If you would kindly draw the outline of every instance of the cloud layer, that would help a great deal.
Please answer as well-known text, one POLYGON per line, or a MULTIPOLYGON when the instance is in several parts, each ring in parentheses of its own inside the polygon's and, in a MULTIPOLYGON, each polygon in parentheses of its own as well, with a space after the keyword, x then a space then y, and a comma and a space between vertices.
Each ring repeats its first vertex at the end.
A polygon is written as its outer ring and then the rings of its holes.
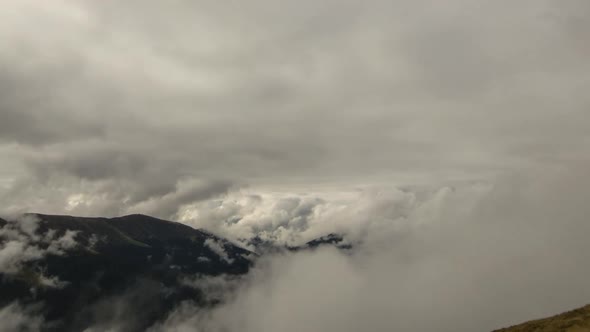
POLYGON ((443 5, 433 1, 343 1, 305 2, 257 0, 246 4, 221 4, 210 1, 177 1, 170 5, 154 1, 60 1, 50 5, 37 0, 6 0, 0 26, 0 87, 0 152, 8 158, 0 168, 2 209, 12 211, 69 212, 86 215, 113 215, 136 212, 163 199, 161 217, 173 217, 180 206, 206 197, 184 196, 185 182, 280 188, 300 187, 309 189, 388 182, 408 184, 485 177, 505 171, 581 161, 588 146, 588 95, 585 87, 590 75, 586 0, 571 0, 558 6, 551 0, 489 3, 454 0, 443 5))
MULTIPOLYGON (((153 331, 348 331, 488 331, 530 319, 546 316, 585 304, 590 296, 586 283, 590 272, 584 255, 590 248, 587 239, 590 225, 587 221, 588 207, 584 202, 590 183, 572 168, 566 172, 544 172, 542 177, 530 174, 507 178, 488 189, 468 192, 477 197, 469 202, 465 200, 461 189, 441 193, 436 205, 430 203, 410 209, 408 215, 368 226, 363 243, 350 255, 331 248, 293 254, 280 254, 258 263, 257 267, 235 292, 226 293, 226 303, 210 311, 184 303, 163 323, 153 327, 153 331)), ((375 215, 388 216, 386 205, 373 206, 375 215)))

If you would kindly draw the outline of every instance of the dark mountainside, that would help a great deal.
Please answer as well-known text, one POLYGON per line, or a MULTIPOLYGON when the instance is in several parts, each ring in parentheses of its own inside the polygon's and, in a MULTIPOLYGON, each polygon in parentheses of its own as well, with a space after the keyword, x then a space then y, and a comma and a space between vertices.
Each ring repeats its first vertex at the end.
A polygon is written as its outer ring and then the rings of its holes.
POLYGON ((590 332, 590 305, 587 305, 581 308, 563 313, 555 316, 543 319, 535 320, 507 328, 494 331, 495 332, 590 332))
MULTIPOLYGON (((39 239, 30 239, 37 247, 51 252, 42 258, 25 262, 17 273, 0 275, 0 306, 5 306, 17 300, 22 304, 39 304, 46 320, 44 331, 80 331, 112 314, 117 314, 109 303, 123 294, 131 297, 137 311, 122 313, 136 318, 136 322, 130 325, 128 329, 140 331, 160 319, 181 301, 190 300, 206 305, 204 296, 197 289, 182 284, 183 278, 198 275, 212 276, 224 274, 229 275, 239 275, 248 272, 254 254, 229 242, 207 233, 179 223, 166 221, 142 215, 133 215, 117 218, 83 218, 67 216, 29 215, 40 219, 35 234, 41 235, 55 232, 52 238, 58 238, 70 231, 75 231, 75 246, 63 253, 51 251, 51 245, 39 239), (55 277, 59 280, 58 285, 47 285, 42 279, 55 277)), ((8 221, 0 219, 0 227, 8 225, 8 221)), ((0 233, 0 245, 5 242, 0 233)))
MULTIPOLYGON (((199 277, 226 275, 235 276, 246 274, 259 254, 251 252, 214 235, 179 223, 167 221, 143 215, 132 215, 115 218, 89 218, 36 214, 24 215, 29 220, 9 221, 0 218, 0 247, 6 245, 18 235, 17 240, 36 252, 40 251, 46 253, 33 259, 22 259, 16 271, 7 272, 0 270, 0 308, 16 301, 28 307, 35 306, 44 318, 43 331, 82 331, 114 317, 127 316, 127 331, 141 331, 161 320, 182 301, 192 301, 201 306, 214 305, 218 301, 185 281, 199 277), (133 308, 117 306, 119 302, 134 303, 133 308), (59 247, 60 240, 69 246, 59 247), (69 232, 72 242, 65 241, 69 232)), ((331 234, 298 247, 283 248, 284 252, 318 248, 323 245, 333 245, 340 248, 342 237, 331 234)), ((278 247, 270 251, 254 246, 259 253, 276 252, 278 247)))

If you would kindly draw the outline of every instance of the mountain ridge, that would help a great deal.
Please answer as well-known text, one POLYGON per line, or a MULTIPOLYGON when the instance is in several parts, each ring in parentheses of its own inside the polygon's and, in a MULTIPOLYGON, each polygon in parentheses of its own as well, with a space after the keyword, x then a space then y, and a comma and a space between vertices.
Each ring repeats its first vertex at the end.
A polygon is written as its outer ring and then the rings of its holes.
POLYGON ((113 218, 83 217, 30 213, 16 219, 0 219, 0 250, 6 245, 10 246, 11 259, 0 273, 0 307, 17 302, 23 305, 42 308, 40 312, 47 324, 43 326, 42 331, 82 331, 100 321, 99 313, 105 311, 105 301, 123 296, 135 296, 143 306, 131 309, 128 315, 143 318, 124 329, 130 331, 141 331, 162 318, 179 303, 190 300, 204 306, 212 304, 207 295, 200 289, 186 285, 185 279, 195 276, 244 275, 251 268, 255 254, 220 237, 179 223, 137 214, 113 218))

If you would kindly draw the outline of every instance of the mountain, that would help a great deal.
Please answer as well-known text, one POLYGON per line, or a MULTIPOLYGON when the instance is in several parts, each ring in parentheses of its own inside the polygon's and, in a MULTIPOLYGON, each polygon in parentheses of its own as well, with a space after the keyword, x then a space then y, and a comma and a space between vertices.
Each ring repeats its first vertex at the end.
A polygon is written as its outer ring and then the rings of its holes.
POLYGON ((304 250, 315 249, 326 246, 329 246, 337 248, 341 250, 349 250, 353 248, 353 246, 345 240, 343 236, 338 234, 330 233, 330 234, 317 238, 307 242, 302 245, 297 246, 281 245, 269 240, 264 240, 258 236, 254 237, 246 242, 248 246, 254 248, 255 252, 261 254, 275 253, 288 251, 289 252, 296 252, 304 250))
POLYGON ((45 331, 81 331, 112 314, 116 314, 116 308, 109 305, 122 296, 131 296, 138 305, 135 312, 123 313, 131 317, 140 317, 125 329, 131 331, 140 331, 160 319, 180 302, 189 300, 208 305, 211 300, 197 288, 187 285, 186 280, 195 276, 241 275, 247 273, 256 254, 207 232, 184 225, 143 215, 132 215, 116 218, 89 218, 36 214, 29 214, 18 220, 0 220, 0 248, 7 258, 0 257, 0 308, 16 301, 26 306, 37 305, 47 324, 43 325, 45 331))
POLYGON ((342 236, 330 234, 297 247, 281 247, 255 237, 250 243, 258 253, 249 251, 236 244, 207 232, 178 223, 138 214, 114 218, 90 218, 59 215, 27 214, 14 220, 0 219, 0 309, 14 303, 30 308, 36 308, 35 314, 43 317, 42 331, 84 331, 92 326, 99 330, 109 330, 108 326, 100 327, 102 323, 115 319, 126 323, 118 330, 131 331, 142 331, 164 318, 183 301, 190 301, 199 306, 213 306, 223 299, 215 297, 205 283, 208 278, 238 278, 247 273, 261 254, 307 250, 329 245, 342 249, 351 249, 342 236), (124 306, 119 303, 134 303, 124 306))
POLYGON ((302 248, 316 248, 327 245, 334 246, 339 249, 347 250, 352 249, 352 245, 346 242, 343 236, 331 233, 327 235, 313 240, 306 243, 302 248))
POLYGON ((590 305, 587 305, 581 308, 563 313, 549 318, 535 320, 507 328, 494 331, 495 332, 590 332, 590 305))

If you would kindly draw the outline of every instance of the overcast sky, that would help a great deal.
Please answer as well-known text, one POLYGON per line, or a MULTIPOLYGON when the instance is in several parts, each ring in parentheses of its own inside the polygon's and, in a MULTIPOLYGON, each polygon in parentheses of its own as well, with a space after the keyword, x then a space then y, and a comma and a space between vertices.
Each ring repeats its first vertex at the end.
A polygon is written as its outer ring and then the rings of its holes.
POLYGON ((169 213, 181 206, 240 188, 303 192, 348 190, 361 186, 430 184, 461 180, 486 180, 503 173, 543 167, 557 167, 587 161, 590 142, 589 87, 590 71, 588 0, 462 1, 279 1, 253 0, 246 4, 235 1, 71 1, 3 0, 0 24, 0 186, 4 210, 99 215, 117 215, 163 204, 169 213))

